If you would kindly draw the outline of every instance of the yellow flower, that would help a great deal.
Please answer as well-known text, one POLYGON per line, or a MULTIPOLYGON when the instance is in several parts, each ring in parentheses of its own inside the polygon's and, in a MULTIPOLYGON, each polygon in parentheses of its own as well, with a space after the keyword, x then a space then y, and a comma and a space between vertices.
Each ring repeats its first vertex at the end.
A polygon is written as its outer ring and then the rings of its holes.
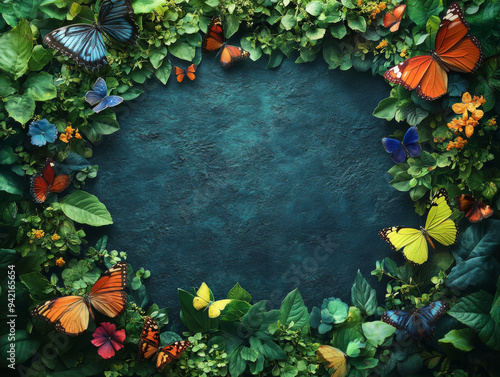
POLYGON ((34 234, 35 238, 39 239, 43 238, 45 234, 44 231, 40 230, 35 230, 34 234))
POLYGON ((68 126, 67 128, 66 126, 65 133, 71 135, 74 133, 74 128, 73 130, 72 126, 68 126))
POLYGON ((59 267, 63 267, 65 263, 66 263, 62 257, 61 257, 56 261, 56 265, 59 267))
POLYGON ((60 239, 60 236, 56 233, 54 233, 51 238, 53 240, 51 241, 56 241, 60 239))
POLYGON ((379 3, 377 7, 381 10, 387 9, 386 8, 386 3, 382 2, 380 3, 379 3))
MULTIPOLYGON (((68 140, 68 138, 67 134, 64 133, 60 135, 59 139, 65 143, 66 143, 70 142, 68 140)), ((70 139, 71 137, 71 136, 69 137, 70 139)))
POLYGON ((468 115, 467 111, 468 111, 472 112, 476 110, 476 106, 472 103, 472 99, 471 95, 467 92, 463 94, 461 103, 457 103, 452 106, 453 111, 457 114, 464 114, 464 117, 468 115))
POLYGON ((473 134, 474 130, 474 126, 468 124, 465 128, 465 134, 469 139, 473 134))
POLYGON ((78 132, 78 128, 75 133, 74 137, 78 139, 82 139, 82 137, 80 133, 78 132))
POLYGON ((489 126, 495 126, 497 123, 495 118, 491 118, 487 123, 486 125, 489 126))
POLYGON ((388 45, 387 39, 386 41, 385 39, 381 41, 377 47, 376 45, 376 49, 382 49, 388 45))
POLYGON ((482 110, 476 110, 472 112, 471 117, 476 120, 476 121, 481 119, 483 117, 484 113, 482 110))
POLYGON ((400 54, 401 57, 406 58, 408 55, 407 50, 405 49, 403 49, 400 54))
POLYGON ((476 108, 480 106, 485 103, 486 103, 486 101, 483 97, 483 95, 481 95, 481 97, 474 96, 474 99, 473 97, 472 102, 476 108))

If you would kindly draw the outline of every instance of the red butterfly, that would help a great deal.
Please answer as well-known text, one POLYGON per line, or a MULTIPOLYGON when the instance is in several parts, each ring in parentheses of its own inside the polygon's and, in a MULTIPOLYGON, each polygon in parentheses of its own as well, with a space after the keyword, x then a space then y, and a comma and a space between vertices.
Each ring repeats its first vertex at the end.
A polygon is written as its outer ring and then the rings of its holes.
POLYGON ((174 67, 175 71, 175 73, 178 82, 182 82, 185 76, 187 76, 190 80, 194 80, 195 78, 195 74, 194 74, 197 68, 197 64, 191 64, 188 68, 184 69, 182 69, 176 66, 174 67))
POLYGON ((55 176, 54 168, 55 164, 51 158, 47 158, 46 162, 41 172, 41 175, 34 175, 31 180, 31 192, 36 203, 43 203, 50 193, 59 193, 65 190, 68 186, 70 182, 70 177, 65 174, 55 176))
POLYGON ((150 317, 146 317, 138 345, 139 349, 139 357, 141 361, 147 358, 157 357, 156 363, 156 367, 159 373, 164 369, 164 367, 174 359, 178 359, 182 354, 190 345, 191 343, 187 340, 178 341, 170 345, 160 348, 159 344, 160 336, 157 323, 150 317))
POLYGON ((447 72, 451 70, 459 72, 473 72, 481 65, 483 58, 483 51, 479 41, 473 36, 467 35, 469 28, 459 4, 455 1, 449 7, 440 25, 436 36, 435 51, 431 50, 429 55, 422 55, 413 57, 391 68, 385 72, 384 77, 391 82, 402 85, 409 90, 416 89, 419 96, 426 100, 434 100, 447 93, 448 76, 447 72))
POLYGON ((406 5, 403 4, 398 6, 394 9, 392 13, 391 12, 387 12, 384 17, 384 25, 386 28, 390 28, 391 33, 392 32, 396 32, 399 28, 402 16, 405 10, 406 6, 406 5))
POLYGON ((465 213, 466 218, 468 218, 470 222, 475 223, 480 221, 489 217, 493 214, 493 209, 488 205, 477 200, 473 197, 468 195, 463 194, 455 197, 456 204, 459 210, 465 213))
POLYGON ((207 33, 203 38, 202 45, 202 51, 205 53, 222 49, 220 61, 221 65, 225 68, 229 68, 234 62, 245 59, 249 57, 249 52, 244 50, 240 47, 233 46, 227 44, 221 22, 218 17, 213 17, 209 26, 207 33))

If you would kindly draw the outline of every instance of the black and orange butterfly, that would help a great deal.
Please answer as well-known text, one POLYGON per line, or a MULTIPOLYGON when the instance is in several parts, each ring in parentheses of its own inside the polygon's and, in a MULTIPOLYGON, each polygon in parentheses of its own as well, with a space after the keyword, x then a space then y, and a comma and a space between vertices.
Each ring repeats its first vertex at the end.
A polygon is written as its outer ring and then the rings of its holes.
POLYGON ((456 204, 459 210, 465 213, 465 217, 469 219, 470 222, 475 223, 480 221, 489 217, 493 214, 493 209, 488 205, 479 201, 473 197, 468 195, 463 194, 455 197, 456 204))
POLYGON ((55 164, 51 158, 47 158, 44 167, 42 168, 41 175, 34 175, 31 180, 31 191, 33 198, 36 203, 44 203, 50 193, 59 193, 65 190, 68 186, 71 180, 69 176, 65 174, 63 174, 56 176, 54 169, 55 164))
POLYGON ((109 317, 113 318, 121 314, 125 310, 127 303, 127 296, 124 290, 127 278, 127 264, 124 262, 119 262, 104 273, 91 288, 90 292, 83 296, 66 296, 50 300, 40 304, 33 308, 30 312, 32 316, 46 321, 55 325, 56 330, 71 335, 77 335, 82 333, 88 328, 89 318, 89 314, 95 320, 91 306, 101 313, 109 317))
POLYGON ((220 21, 219 17, 213 17, 206 33, 203 38, 202 45, 202 51, 206 53, 218 50, 221 55, 220 62, 224 68, 229 68, 233 63, 247 58, 250 56, 249 52, 244 50, 240 47, 233 46, 227 44, 221 21, 220 21))
POLYGON ((403 4, 398 6, 391 12, 387 12, 384 17, 384 25, 386 28, 390 28, 391 33, 392 32, 396 32, 399 28, 401 21, 402 15, 403 15, 406 8, 406 5, 403 4))
POLYGON ((191 64, 188 68, 184 69, 180 68, 176 66, 174 68, 176 77, 178 82, 182 82, 185 76, 187 76, 191 81, 195 79, 195 73, 197 68, 197 64, 191 64))
POLYGON ((436 35, 435 50, 431 50, 429 55, 422 55, 413 57, 391 68, 385 72, 384 77, 391 82, 404 86, 408 90, 416 89, 419 96, 426 100, 434 100, 447 93, 448 76, 447 72, 451 70, 464 73, 474 72, 481 64, 483 59, 483 51, 479 41, 473 36, 467 35, 469 28, 459 4, 455 2, 450 5, 442 20, 436 35))
POLYGON ((150 317, 145 317, 144 326, 140 336, 140 339, 138 344, 139 350, 139 357, 141 361, 148 358, 156 357, 156 367, 159 373, 164 369, 164 367, 174 359, 178 359, 182 354, 191 344, 188 340, 177 341, 170 345, 160 348, 160 336, 157 323, 150 317))

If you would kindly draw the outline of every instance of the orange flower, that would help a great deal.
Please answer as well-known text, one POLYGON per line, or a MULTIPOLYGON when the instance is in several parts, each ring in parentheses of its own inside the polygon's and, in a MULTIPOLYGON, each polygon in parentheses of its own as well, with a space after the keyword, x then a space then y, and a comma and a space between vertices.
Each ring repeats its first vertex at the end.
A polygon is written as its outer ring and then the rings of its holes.
POLYGON ((471 117, 476 120, 476 121, 481 119, 483 117, 484 113, 482 110, 476 110, 472 112, 471 117))
POLYGON ((45 234, 43 230, 35 230, 34 235, 35 238, 39 239, 43 238, 45 234))
POLYGON ((403 49, 400 54, 400 56, 404 58, 408 57, 408 54, 406 49, 403 49))
POLYGON ((377 7, 381 10, 387 9, 386 8, 386 3, 382 2, 380 3, 379 3, 377 7))
POLYGON ((483 97, 483 95, 481 95, 481 97, 474 96, 474 99, 473 97, 472 102, 476 108, 480 106, 485 103, 486 103, 486 101, 483 97))
POLYGON ((71 135, 74 133, 74 130, 71 125, 67 127, 66 126, 65 133, 71 135))
POLYGON ((455 142, 450 141, 446 149, 449 151, 450 150, 454 148, 459 149, 463 149, 467 143, 467 140, 466 140, 461 137, 457 137, 455 140, 455 142))
POLYGON ((469 139, 473 134, 474 130, 474 126, 470 125, 467 125, 465 128, 465 134, 469 139))
POLYGON ((78 139, 82 139, 82 137, 80 133, 78 132, 78 128, 75 133, 74 137, 78 139))
POLYGON ((54 233, 51 238, 53 240, 51 241, 56 241, 60 239, 60 236, 56 233, 54 233))
POLYGON ((453 111, 457 114, 463 114, 466 116, 468 115, 467 112, 468 111, 472 112, 476 110, 476 106, 472 103, 472 99, 471 95, 467 92, 463 94, 461 103, 457 103, 452 106, 453 111))
POLYGON ((387 39, 386 41, 385 39, 381 41, 377 47, 376 45, 376 49, 382 49, 388 45, 387 39))
POLYGON ((59 136, 59 139, 65 143, 68 143, 70 138, 71 138, 71 136, 68 138, 67 134, 63 133, 59 136))
POLYGON ((63 267, 65 263, 66 263, 62 257, 61 257, 56 261, 56 265, 59 267, 63 267))

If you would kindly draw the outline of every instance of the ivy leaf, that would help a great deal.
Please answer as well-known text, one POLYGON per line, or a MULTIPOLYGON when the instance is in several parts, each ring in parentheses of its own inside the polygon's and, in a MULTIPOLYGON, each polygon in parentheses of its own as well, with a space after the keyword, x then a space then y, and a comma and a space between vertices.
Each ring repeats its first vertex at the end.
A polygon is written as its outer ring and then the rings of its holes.
POLYGON ((376 292, 368 283, 362 275, 358 269, 358 271, 354 283, 351 290, 351 300, 354 305, 362 311, 368 315, 373 315, 376 311, 377 307, 377 303, 376 292))
POLYGON ((493 302, 493 296, 483 291, 479 291, 470 295, 463 297, 454 305, 452 309, 448 311, 448 314, 469 327, 476 332, 484 344, 500 352, 500 326, 492 318, 489 313, 493 302))
POLYGON ((1 35, 0 38, 0 69, 12 76, 16 80, 24 74, 28 69, 28 64, 33 47, 32 37, 32 32, 29 24, 27 21, 21 20, 18 25, 8 32, 1 35))
POLYGON ((85 224, 97 227, 100 226, 112 224, 113 222, 110 214, 103 203, 101 203, 97 197, 84 191, 78 190, 66 196, 60 201, 59 205, 64 214, 74 221, 81 224, 85 224))
POLYGON ((474 344, 474 340, 475 336, 470 328, 462 328, 464 329, 452 330, 445 335, 445 337, 439 340, 439 343, 447 343, 451 344, 456 348, 463 351, 467 352, 472 350, 475 348, 474 344))
POLYGON ((282 324, 289 326, 292 321, 295 324, 289 329, 294 330, 298 330, 308 326, 310 320, 308 310, 297 288, 286 296, 281 305, 279 319, 282 324))

